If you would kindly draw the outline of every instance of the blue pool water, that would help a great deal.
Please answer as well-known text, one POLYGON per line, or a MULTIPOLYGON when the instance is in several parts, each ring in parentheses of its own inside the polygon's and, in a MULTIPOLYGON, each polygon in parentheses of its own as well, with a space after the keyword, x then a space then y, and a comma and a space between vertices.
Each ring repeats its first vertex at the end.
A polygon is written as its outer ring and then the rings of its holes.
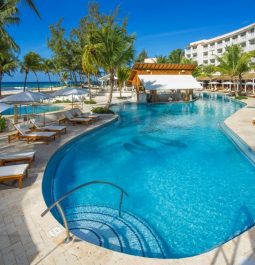
MULTIPOLYGON (((235 146, 222 131, 219 126, 227 117, 242 107, 240 103, 232 101, 224 96, 205 96, 193 103, 159 104, 146 105, 126 104, 112 107, 121 116, 119 121, 80 138, 66 146, 54 156, 49 163, 44 177, 43 186, 44 198, 48 204, 79 184, 94 180, 101 180, 110 181, 122 187, 128 192, 129 196, 124 198, 123 210, 131 213, 140 218, 152 228, 164 244, 166 258, 180 258, 200 254, 218 246, 251 227, 255 222, 255 167, 235 146)), ((99 185, 89 187, 74 194, 61 204, 67 212, 70 206, 80 205, 94 205, 118 209, 119 192, 107 186, 99 185)), ((132 250, 127 253, 132 254, 132 250)))
MULTIPOLYGON (((47 112, 51 112, 60 110, 64 108, 65 107, 60 106, 50 105, 42 105, 38 106, 24 106, 18 107, 18 113, 23 115, 26 114, 37 114, 47 112)), ((13 108, 11 108, 6 110, 2 112, 1 111, 1 115, 13 115, 14 113, 14 112, 13 108)))

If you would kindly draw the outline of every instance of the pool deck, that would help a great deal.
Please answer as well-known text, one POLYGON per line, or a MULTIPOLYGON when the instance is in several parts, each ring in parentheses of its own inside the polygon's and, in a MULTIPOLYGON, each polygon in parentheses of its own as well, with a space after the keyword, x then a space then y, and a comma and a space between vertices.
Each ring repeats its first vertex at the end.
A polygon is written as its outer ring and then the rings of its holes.
MULTIPOLYGON (((62 243, 65 236, 64 230, 50 214, 46 215, 43 219, 39 216, 46 207, 41 192, 41 186, 43 173, 48 160, 57 149, 70 140, 85 132, 112 121, 117 117, 114 116, 106 116, 101 121, 89 127, 83 126, 68 126, 68 133, 59 138, 54 142, 47 145, 41 143, 27 144, 23 142, 12 142, 9 146, 5 138, 0 139, 0 151, 11 151, 34 150, 37 152, 36 159, 32 167, 29 171, 29 176, 24 183, 24 188, 20 190, 11 186, 0 185, 0 264, 7 265, 39 264, 52 265, 78 264, 95 265, 203 265, 251 265, 255 264, 255 229, 253 228, 225 244, 207 253, 195 257, 175 260, 165 260, 149 259, 131 256, 107 250, 77 239, 68 244, 62 243)), ((255 150, 255 143, 254 138, 255 127, 251 123, 251 119, 255 114, 255 108, 243 108, 226 120, 226 124, 244 140, 249 146, 255 150)), ((255 105, 255 99, 249 99, 247 102, 249 106, 255 105)))

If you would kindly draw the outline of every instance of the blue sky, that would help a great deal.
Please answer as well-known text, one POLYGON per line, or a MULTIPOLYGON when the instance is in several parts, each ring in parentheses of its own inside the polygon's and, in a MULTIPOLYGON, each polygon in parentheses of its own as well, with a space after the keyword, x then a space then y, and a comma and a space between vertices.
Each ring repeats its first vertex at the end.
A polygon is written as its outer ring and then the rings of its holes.
MULTIPOLYGON (((191 42, 202 39, 209 38, 231 31, 255 22, 255 0, 244 0, 241 2, 226 0, 216 0, 192 1, 184 0, 180 1, 160 0, 98 0, 102 11, 106 13, 114 9, 116 5, 120 5, 120 16, 129 18, 128 31, 136 34, 136 41, 135 48, 138 53, 141 49, 145 48, 151 57, 158 55, 167 54, 172 50, 178 48, 184 48, 191 42)), ((47 39, 49 36, 49 25, 56 23, 62 17, 64 26, 68 31, 72 28, 77 26, 80 18, 86 15, 89 1, 81 0, 35 0, 42 17, 41 20, 29 9, 23 4, 20 5, 21 22, 20 25, 10 27, 9 31, 21 47, 20 59, 26 53, 30 51, 38 52, 42 57, 50 57, 51 52, 47 49, 47 39)), ((4 81, 23 81, 23 75, 17 72, 13 78, 6 77, 4 81)), ((47 80, 45 76, 41 73, 40 77, 42 81, 47 80)), ((30 74, 29 81, 34 81, 34 77, 30 74)))

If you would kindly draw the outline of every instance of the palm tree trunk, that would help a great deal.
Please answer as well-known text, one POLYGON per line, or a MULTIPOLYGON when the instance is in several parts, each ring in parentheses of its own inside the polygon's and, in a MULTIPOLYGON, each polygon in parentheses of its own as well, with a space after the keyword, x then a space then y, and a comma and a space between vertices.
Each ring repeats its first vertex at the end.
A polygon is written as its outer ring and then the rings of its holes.
POLYGON ((34 72, 36 78, 38 90, 39 93, 40 91, 39 82, 38 77, 35 71, 34 72))
POLYGON ((108 110, 110 107, 112 101, 112 97, 114 85, 114 73, 112 70, 110 73, 110 89, 109 96, 107 104, 105 108, 108 110))
POLYGON ((2 83, 3 73, 0 73, 0 98, 2 95, 2 83))
POLYGON ((23 91, 25 92, 26 91, 26 87, 27 81, 28 72, 26 70, 25 77, 24 86, 23 91))
MULTIPOLYGON (((47 74, 48 74, 48 78, 50 83, 51 84, 51 79, 49 71, 47 74)), ((53 90, 52 85, 51 86, 50 84, 51 90, 52 91, 53 90)))
POLYGON ((239 94, 242 94, 242 75, 239 75, 239 94))
POLYGON ((90 80, 90 75, 88 72, 87 76, 88 82, 89 96, 90 102, 92 99, 91 89, 90 80))
POLYGON ((119 86, 120 98, 122 98, 122 85, 119 86))

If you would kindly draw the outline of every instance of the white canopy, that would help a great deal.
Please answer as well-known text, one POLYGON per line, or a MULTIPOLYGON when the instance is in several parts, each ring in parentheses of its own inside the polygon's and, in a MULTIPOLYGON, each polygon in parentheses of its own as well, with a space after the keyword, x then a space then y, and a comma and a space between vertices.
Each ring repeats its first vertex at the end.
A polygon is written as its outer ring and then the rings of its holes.
POLYGON ((49 99, 52 97, 48 94, 38 92, 26 91, 24 92, 22 92, 5 97, 4 98, 0 100, 0 102, 10 104, 23 104, 28 103, 39 102, 43 100, 49 99))
POLYGON ((214 85, 220 84, 220 83, 216 81, 211 81, 213 82, 209 82, 209 84, 214 85))
POLYGON ((59 96, 69 96, 74 95, 79 96, 84 95, 89 93, 89 91, 90 90, 86 89, 77 88, 68 87, 66 88, 59 90, 52 94, 52 96, 56 97, 59 96))
POLYGON ((246 82, 245 85, 255 85, 255 83, 251 82, 246 82))
POLYGON ((8 105, 4 103, 0 103, 0 113, 1 113, 8 109, 12 107, 11 105, 8 105))
POLYGON ((146 90, 180 90, 195 89, 200 90, 204 88, 196 80, 192 75, 138 75, 139 78, 146 90))
POLYGON ((227 81, 222 83, 224 85, 232 85, 233 83, 234 82, 227 81))

